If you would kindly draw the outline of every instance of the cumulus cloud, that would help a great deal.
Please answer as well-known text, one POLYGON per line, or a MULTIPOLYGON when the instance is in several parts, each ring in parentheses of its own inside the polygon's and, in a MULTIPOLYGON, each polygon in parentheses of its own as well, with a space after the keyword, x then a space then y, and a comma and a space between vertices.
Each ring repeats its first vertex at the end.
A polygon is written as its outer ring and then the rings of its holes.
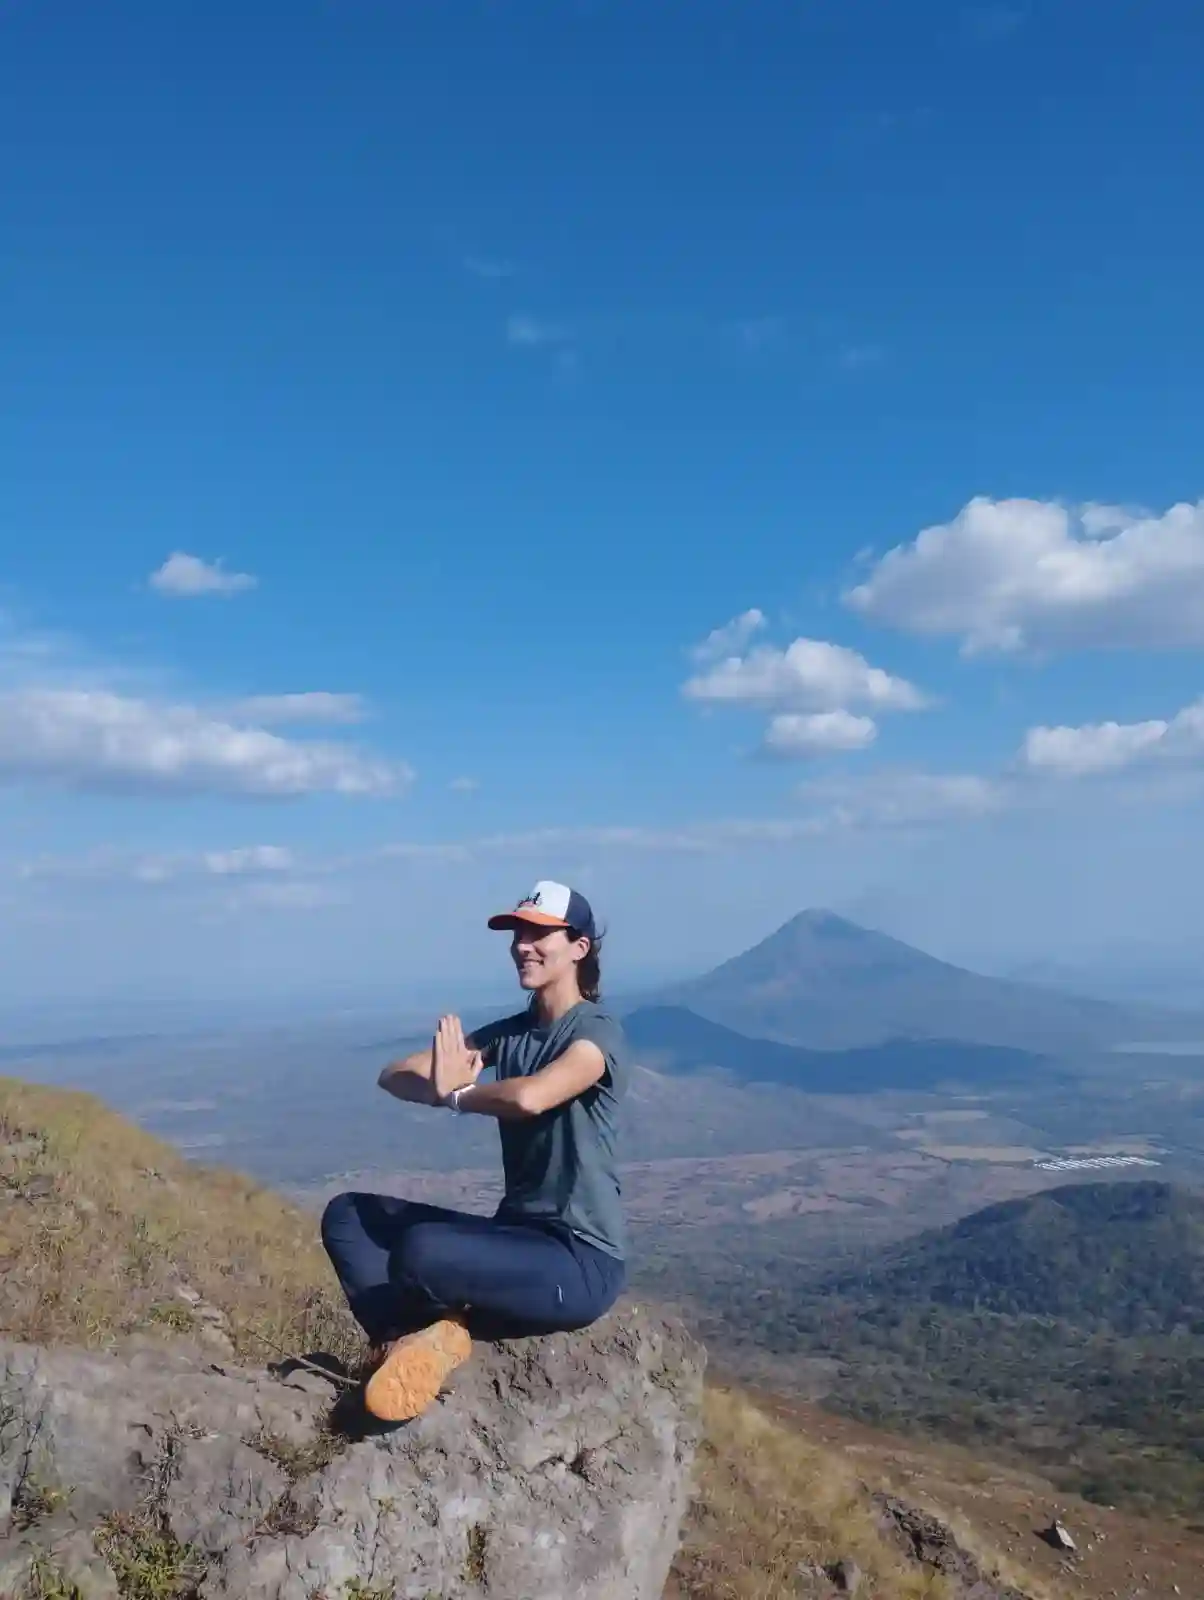
POLYGON ((699 664, 713 663, 733 654, 738 654, 747 648, 753 637, 766 626, 765 614, 756 608, 750 608, 723 625, 714 629, 691 653, 699 664))
POLYGON ((1182 709, 1170 719, 1154 719, 1128 724, 1113 721, 1075 726, 1039 726, 1028 730, 1021 756, 1028 770, 1063 777, 1080 777, 1113 773, 1139 765, 1158 762, 1197 761, 1204 757, 1204 699, 1182 709))
POLYGON ((98 689, 23 688, 0 693, 0 781, 40 780, 70 788, 172 793, 203 792, 284 798, 317 792, 362 795, 387 794, 405 785, 412 775, 404 766, 369 757, 343 745, 289 740, 262 727, 226 720, 194 705, 158 703, 98 689))
POLYGON ((805 759, 826 753, 864 749, 877 737, 877 724, 867 712, 918 710, 929 704, 925 695, 911 683, 872 665, 855 650, 824 641, 799 637, 783 650, 765 644, 740 653, 765 622, 762 612, 750 609, 713 633, 693 652, 702 670, 686 682, 682 691, 688 699, 707 705, 741 705, 774 713, 761 744, 763 753, 781 758, 805 759))
POLYGON ((845 709, 854 704, 882 711, 922 709, 928 701, 914 685, 871 665, 855 650, 823 641, 799 637, 784 650, 762 645, 743 656, 732 654, 687 682, 684 692, 688 698, 705 703, 742 704, 769 709, 816 711, 845 709))
POLYGON ((234 703, 229 712, 235 717, 270 726, 293 724, 310 724, 349 725, 365 721, 368 709, 359 694, 311 691, 249 697, 234 703))
POLYGON ((843 709, 805 714, 791 713, 778 715, 771 720, 764 737, 763 746, 765 753, 783 759, 795 759, 824 753, 859 750, 868 747, 877 737, 877 727, 872 718, 856 715, 843 709))
POLYGON ((846 602, 863 615, 919 633, 960 637, 965 653, 1066 647, 1192 648, 1204 644, 1204 502, 1176 504, 1161 515, 1113 506, 1088 505, 1073 510, 1057 503, 1018 499, 997 501, 981 497, 971 500, 951 522, 924 529, 911 543, 897 546, 879 560, 864 581, 846 593, 846 602))
POLYGON ((251 574, 227 571, 220 560, 210 563, 193 555, 182 552, 173 552, 161 566, 151 574, 149 582, 158 593, 173 597, 230 596, 255 588, 258 580, 251 574))

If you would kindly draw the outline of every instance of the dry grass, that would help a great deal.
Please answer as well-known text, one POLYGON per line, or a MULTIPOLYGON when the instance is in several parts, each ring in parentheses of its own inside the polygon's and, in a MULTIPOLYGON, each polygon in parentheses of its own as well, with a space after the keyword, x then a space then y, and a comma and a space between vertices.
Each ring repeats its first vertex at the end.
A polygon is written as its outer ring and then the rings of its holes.
POLYGON ((199 1168, 106 1108, 92 1096, 0 1079, 0 1328, 10 1337, 35 1342, 101 1345, 138 1330, 176 1337, 201 1328, 189 1305, 175 1292, 184 1284, 225 1315, 236 1353, 258 1363, 272 1357, 272 1344, 294 1351, 324 1349, 353 1362, 362 1345, 319 1243, 314 1219, 234 1172, 199 1168))
POLYGON ((827 1581, 813 1582, 818 1573, 840 1560, 854 1560, 864 1575, 862 1594, 894 1600, 942 1600, 948 1592, 943 1579, 910 1564, 879 1528, 862 1487, 842 1458, 770 1419, 737 1394, 712 1387, 706 1395, 706 1435, 698 1470, 697 1499, 675 1567, 680 1594, 694 1600, 777 1600, 832 1591, 827 1581))

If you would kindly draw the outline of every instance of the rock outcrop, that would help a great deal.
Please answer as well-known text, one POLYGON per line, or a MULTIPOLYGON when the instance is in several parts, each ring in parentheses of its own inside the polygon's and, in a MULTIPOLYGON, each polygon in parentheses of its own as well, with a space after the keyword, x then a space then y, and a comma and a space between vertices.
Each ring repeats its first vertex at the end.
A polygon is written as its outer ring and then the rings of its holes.
POLYGON ((625 1307, 584 1333, 479 1348, 446 1395, 413 1425, 351 1436, 330 1427, 331 1387, 304 1368, 284 1374, 238 1368, 197 1347, 144 1342, 110 1353, 0 1344, 0 1597, 76 1594, 83 1600, 114 1600, 120 1593, 175 1593, 210 1600, 659 1600, 675 1550, 699 1428, 703 1354, 678 1325, 642 1308, 625 1307))
POLYGON ((884 1530, 901 1545, 911 1560, 927 1572, 939 1575, 949 1600, 1031 1600, 1023 1592, 984 1572, 977 1559, 959 1543, 950 1527, 932 1513, 907 1504, 893 1495, 881 1494, 873 1498, 880 1511, 884 1530))

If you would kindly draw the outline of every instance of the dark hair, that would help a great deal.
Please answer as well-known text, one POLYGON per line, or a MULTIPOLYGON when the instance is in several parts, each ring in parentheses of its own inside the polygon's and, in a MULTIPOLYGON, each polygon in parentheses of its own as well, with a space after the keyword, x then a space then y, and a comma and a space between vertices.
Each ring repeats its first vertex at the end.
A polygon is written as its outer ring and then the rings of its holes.
MULTIPOLYGON (((599 934, 590 939, 590 947, 577 965, 577 976, 579 989, 583 999, 593 1002, 599 1001, 601 986, 601 974, 600 959, 603 936, 599 934)), ((572 941, 585 936, 570 928, 569 936, 572 941)))

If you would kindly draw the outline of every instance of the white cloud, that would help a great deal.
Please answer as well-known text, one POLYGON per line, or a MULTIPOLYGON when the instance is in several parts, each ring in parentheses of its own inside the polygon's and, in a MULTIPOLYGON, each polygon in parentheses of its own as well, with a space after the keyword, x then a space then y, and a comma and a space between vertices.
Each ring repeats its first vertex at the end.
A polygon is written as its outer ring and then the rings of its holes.
POLYGON ((481 787, 479 780, 470 776, 460 776, 451 780, 449 786, 454 792, 465 793, 474 793, 481 787))
POLYGON ((206 873, 218 876, 243 876, 264 873, 279 873, 292 871, 296 863, 291 851, 284 847, 268 845, 259 845, 204 853, 201 859, 206 873))
POLYGON ((799 797, 819 809, 815 814, 829 828, 887 828, 935 824, 942 821, 969 820, 998 812, 1013 802, 1014 794, 1005 781, 968 773, 931 773, 909 769, 885 769, 859 778, 817 780, 800 786, 799 797))
POLYGON ((4 867, 19 881, 107 882, 191 887, 226 885, 230 907, 255 905, 304 906, 329 903, 341 893, 336 883, 364 872, 376 878, 387 863, 470 867, 489 860, 524 860, 536 864, 582 851, 691 855, 785 846, 852 830, 878 830, 984 817, 1013 803, 1020 792, 1003 781, 970 774, 934 774, 886 769, 859 779, 824 779, 801 785, 797 792, 805 807, 791 816, 729 818, 664 827, 634 825, 554 826, 447 841, 396 841, 374 849, 338 857, 299 860, 286 847, 261 845, 171 854, 137 854, 102 847, 78 857, 42 857, 4 867))
POLYGON ((855 650, 823 641, 799 637, 784 650, 762 645, 745 656, 730 656, 685 684, 685 695, 698 702, 740 704, 789 711, 826 711, 862 705, 881 711, 922 709, 928 701, 914 685, 875 667, 855 650))
POLYGON ((258 581, 252 574, 226 571, 220 560, 210 563, 193 555, 175 551, 150 577, 149 582, 159 593, 174 597, 193 597, 214 595, 231 596, 254 588, 258 581))
POLYGON ((1080 507, 1079 518, 1084 534, 1091 539, 1122 531, 1130 523, 1151 518, 1154 514, 1145 508, 1137 507, 1126 507, 1090 502, 1080 507))
POLYGON ((792 713, 780 714, 772 719, 764 736, 763 749, 767 754, 784 759, 804 758, 824 753, 859 750, 868 747, 877 737, 877 727, 872 718, 856 715, 843 709, 805 714, 792 713))
POLYGON ((259 727, 226 721, 194 705, 158 703, 102 690, 23 688, 0 693, 0 781, 38 780, 78 789, 133 790, 143 792, 205 792, 280 797, 327 791, 348 795, 380 795, 402 788, 412 775, 404 766, 376 759, 336 744, 292 741, 259 727))
POLYGON ((656 828, 634 825, 548 827, 521 832, 496 834, 454 842, 395 842, 380 848, 378 859, 463 865, 490 858, 529 858, 546 860, 550 854, 584 850, 623 850, 669 854, 710 852, 743 844, 786 843, 816 834, 823 826, 810 818, 736 819, 678 827, 656 828))
POLYGON ((306 911, 324 908, 339 903, 341 896, 327 884, 300 881, 262 882, 252 884, 240 889, 229 901, 230 909, 236 911, 252 908, 293 911, 306 911))
POLYGON ((571 332, 563 326, 540 318, 523 314, 509 316, 506 325, 506 339, 511 346, 532 348, 567 344, 571 339, 571 332))
POLYGON ((368 713, 363 699, 359 694, 310 691, 249 697, 236 702, 230 708, 230 714, 234 717, 270 726, 293 724, 315 724, 349 725, 364 721, 368 713))
POLYGON ((741 652, 747 647, 753 637, 766 626, 766 617, 758 608, 750 608, 723 625, 713 630, 692 652, 694 659, 701 664, 711 663, 741 652))
POLYGON ((1076 726, 1034 727, 1026 735, 1022 753, 1022 761, 1029 770, 1064 777, 1078 777, 1114 773, 1138 765, 1163 762, 1193 762, 1204 758, 1204 699, 1184 708, 1170 719, 1154 719, 1126 724, 1114 721, 1076 726))
POLYGON ((291 851, 282 846, 256 845, 217 850, 180 852, 129 852, 103 846, 77 857, 43 856, 16 865, 16 876, 22 880, 132 881, 140 884, 155 885, 210 878, 253 878, 264 875, 277 876, 293 873, 298 865, 291 851))
POLYGON ((1001 501, 980 497, 969 502, 951 522, 924 529, 913 542, 891 549, 845 598, 852 607, 868 617, 924 634, 960 636, 965 653, 1068 646, 1148 648, 1197 647, 1204 644, 1204 502, 1176 504, 1161 515, 1119 507, 1090 505, 1073 510, 1056 503, 1017 499, 1001 501))
POLYGON ((932 773, 903 769, 888 769, 860 778, 818 780, 801 785, 797 791, 806 808, 800 813, 783 817, 729 818, 665 828, 630 825, 549 827, 522 832, 502 833, 452 842, 398 842, 383 847, 373 859, 467 865, 489 858, 531 857, 537 861, 573 851, 625 851, 674 854, 690 854, 789 844, 854 829, 885 829, 983 817, 1009 807, 1017 798, 1014 787, 1003 780, 966 773, 932 773))
POLYGON ((881 712, 924 709, 929 700, 913 684, 872 665, 855 650, 823 641, 799 637, 783 650, 766 644, 738 653, 764 625, 764 614, 753 608, 712 633, 692 652, 703 670, 686 682, 682 691, 687 698, 703 704, 745 705, 774 713, 762 740, 762 753, 782 759, 800 759, 867 748, 877 737, 877 722, 863 711, 881 712))

